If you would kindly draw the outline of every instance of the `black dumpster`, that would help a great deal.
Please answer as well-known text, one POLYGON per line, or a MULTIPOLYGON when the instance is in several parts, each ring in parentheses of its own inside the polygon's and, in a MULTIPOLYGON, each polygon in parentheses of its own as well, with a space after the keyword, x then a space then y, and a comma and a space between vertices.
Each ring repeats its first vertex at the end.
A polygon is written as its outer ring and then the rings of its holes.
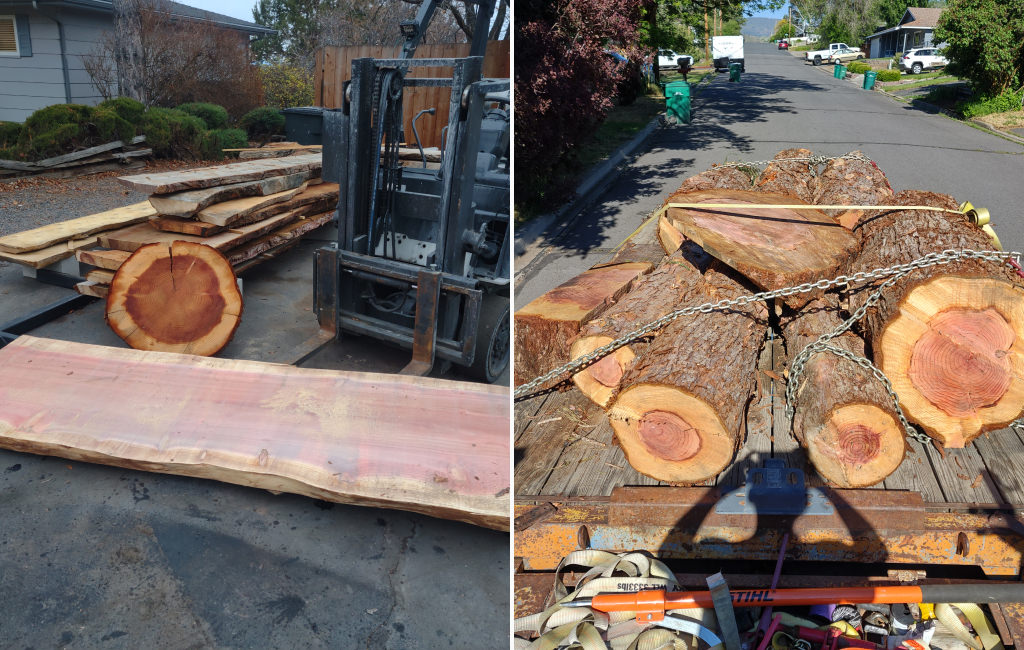
POLYGON ((302 145, 323 145, 322 139, 323 127, 323 107, 308 106, 288 108, 281 110, 285 117, 285 130, 287 140, 296 142, 302 145))

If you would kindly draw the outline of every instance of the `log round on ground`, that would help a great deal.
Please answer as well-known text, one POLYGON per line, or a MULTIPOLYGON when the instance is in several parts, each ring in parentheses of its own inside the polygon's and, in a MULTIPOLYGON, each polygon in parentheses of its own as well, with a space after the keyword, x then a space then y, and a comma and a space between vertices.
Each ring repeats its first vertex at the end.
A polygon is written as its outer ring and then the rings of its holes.
MULTIPOLYGON (((767 328, 767 309, 762 303, 755 303, 744 307, 697 314, 675 320, 662 331, 624 373, 620 390, 612 399, 609 416, 618 441, 631 465, 640 472, 656 479, 679 484, 694 484, 710 480, 728 466, 743 438, 744 413, 752 392, 757 359, 767 328)), ((716 262, 705 274, 696 292, 679 306, 736 298, 751 293, 732 277, 731 271, 716 262)))
POLYGON ((812 151, 802 148, 785 149, 775 155, 772 162, 767 165, 753 185, 755 190, 784 195, 794 195, 800 198, 803 202, 814 203, 814 197, 815 171, 808 161, 795 159, 805 159, 814 156, 812 151))
MULTIPOLYGON (((599 317, 585 324, 570 349, 570 359, 577 359, 677 309, 679 305, 693 299, 703 273, 711 259, 692 242, 686 242, 682 249, 671 255, 649 274, 637 280, 629 291, 599 317)), ((581 392, 598 405, 605 407, 618 387, 625 371, 631 364, 641 343, 635 342, 619 348, 596 363, 575 374, 572 379, 581 392)))
MULTIPOLYGON (((893 191, 885 175, 874 163, 857 158, 839 158, 829 161, 818 178, 814 188, 813 203, 824 205, 877 205, 885 202, 893 196, 893 191)), ((846 211, 836 209, 824 211, 837 218, 843 226, 852 229, 865 211, 857 210, 846 211)), ((863 154, 857 150, 847 155, 863 154)))
POLYGON ((120 265, 112 281, 106 305, 106 320, 115 333, 135 349, 185 353, 207 356, 215 354, 230 341, 241 319, 242 299, 231 265, 221 253, 208 246, 191 242, 175 241, 170 244, 158 243, 142 246, 120 265))
MULTIPOLYGON (((878 483, 897 469, 905 456, 904 435, 890 397, 880 382, 868 371, 853 362, 829 352, 819 352, 809 358, 800 377, 789 378, 798 381, 793 422, 793 434, 804 446, 813 465, 830 484, 844 488, 864 487, 878 483)), ((839 300, 835 294, 826 294, 782 322, 782 331, 791 359, 825 334, 835 331, 843 321, 839 314, 839 300)), ((864 356, 864 342, 851 331, 830 340, 829 344, 860 356, 864 356)))
MULTIPOLYGON (((994 262, 965 260, 913 272, 888 291, 864 319, 863 330, 872 347, 874 360, 892 383, 909 418, 946 447, 962 447, 982 433, 1004 427, 1024 413, 1024 282, 1011 268, 994 262)), ((950 249, 992 249, 992 242, 982 230, 960 214, 905 210, 895 210, 861 218, 857 228, 863 231, 863 249, 853 266, 853 272, 908 262, 925 254, 950 249)), ((928 205, 956 210, 958 206, 951 197, 927 192, 907 191, 896 194, 889 202, 894 205, 928 205)), ((865 301, 876 284, 851 293, 851 308, 856 309, 865 301)))

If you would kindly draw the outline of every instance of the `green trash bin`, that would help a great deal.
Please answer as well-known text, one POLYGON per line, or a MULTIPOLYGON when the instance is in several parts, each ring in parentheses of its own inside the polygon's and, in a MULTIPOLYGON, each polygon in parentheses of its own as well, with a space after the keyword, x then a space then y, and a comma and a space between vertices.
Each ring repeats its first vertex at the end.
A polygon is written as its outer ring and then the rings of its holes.
POLYGON ((873 70, 867 70, 864 75, 863 85, 863 89, 868 90, 873 89, 877 76, 877 72, 873 70))
POLYGON ((833 68, 833 77, 838 79, 839 77, 839 72, 840 66, 839 64, 835 64, 833 68))
POLYGON ((834 77, 841 80, 845 78, 848 70, 846 66, 838 63, 834 64, 834 77))
POLYGON ((739 82, 742 69, 742 64, 738 63, 731 63, 729 66, 729 82, 739 82))
POLYGON ((691 118, 690 86, 688 82, 684 81, 674 81, 666 84, 665 92, 666 100, 666 118, 670 121, 676 122, 689 123, 691 118))

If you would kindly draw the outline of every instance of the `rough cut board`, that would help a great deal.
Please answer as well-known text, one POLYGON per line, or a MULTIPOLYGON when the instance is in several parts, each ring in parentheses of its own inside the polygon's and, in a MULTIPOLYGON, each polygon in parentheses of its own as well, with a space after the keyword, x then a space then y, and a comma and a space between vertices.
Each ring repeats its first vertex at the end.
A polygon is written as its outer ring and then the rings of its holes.
POLYGON ((0 238, 0 252, 21 253, 38 250, 51 245, 73 239, 81 239, 88 235, 145 221, 156 214, 149 201, 139 203, 66 221, 51 224, 30 230, 16 233, 0 238))
POLYGON ((125 260, 130 256, 129 252, 114 250, 80 250, 75 253, 78 261, 102 269, 116 271, 125 260))
POLYGON ((408 376, 302 369, 285 365, 119 349, 23 336, 0 351, 0 446, 10 449, 143 470, 200 477, 337 502, 408 510, 503 530, 509 529, 509 394, 507 388, 408 376))
MULTIPOLYGON (((769 290, 835 276, 857 251, 858 239, 831 217, 809 205, 804 209, 778 209, 758 208, 756 204, 803 204, 795 196, 736 190, 708 190, 671 196, 669 203, 703 203, 736 205, 728 208, 670 208, 668 218, 680 232, 714 256, 746 276, 761 288, 769 290)), ((812 297, 805 294, 784 299, 794 307, 799 307, 812 297)))
POLYGON ((90 236, 83 239, 79 239, 62 242, 37 250, 25 253, 6 253, 0 250, 0 259, 13 262, 33 268, 42 268, 76 254, 77 249, 94 245, 99 239, 95 236, 90 236))
POLYGON ((203 209, 195 215, 196 220, 219 226, 230 226, 257 211, 267 207, 288 201, 307 188, 304 184, 298 187, 266 196, 249 197, 222 202, 203 209))
POLYGON ((235 183, 258 180, 274 176, 282 176, 312 170, 320 171, 322 163, 322 154, 316 153, 284 158, 248 161, 206 168, 151 174, 143 174, 118 178, 119 181, 141 192, 152 194, 165 194, 184 190, 199 189, 235 183))
POLYGON ((300 218, 299 220, 261 237, 248 242, 239 247, 226 251, 225 254, 232 266, 237 266, 262 254, 285 244, 332 221, 334 217, 334 211, 300 218))
POLYGON ((154 243, 170 243, 176 241, 185 241, 204 244, 222 251, 239 245, 249 240, 265 234, 297 219, 301 210, 293 210, 256 223, 236 228, 208 237, 199 237, 183 234, 163 232, 155 229, 147 222, 122 229, 101 234, 99 238, 100 245, 113 249, 132 252, 147 244, 154 243))
POLYGON ((75 284, 75 290, 80 294, 100 298, 106 298, 109 293, 109 284, 102 284, 91 281, 85 281, 75 284))
POLYGON ((149 201, 161 216, 190 217, 198 211, 220 202, 252 196, 266 196, 292 189, 309 180, 314 172, 308 171, 282 176, 276 176, 255 181, 238 183, 150 197, 149 201))

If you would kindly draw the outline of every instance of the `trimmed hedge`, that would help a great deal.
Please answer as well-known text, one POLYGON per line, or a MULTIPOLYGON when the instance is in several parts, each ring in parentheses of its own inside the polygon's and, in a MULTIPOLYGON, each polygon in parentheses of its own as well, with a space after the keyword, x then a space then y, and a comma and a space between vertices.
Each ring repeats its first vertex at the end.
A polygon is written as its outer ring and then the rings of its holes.
POLYGON ((145 107, 140 101, 125 97, 118 97, 103 101, 97 107, 97 109, 108 109, 114 111, 119 117, 136 126, 140 125, 145 111, 145 107))
POLYGON ((899 81, 902 76, 899 70, 893 70, 883 70, 879 71, 877 77, 877 81, 882 82, 886 82, 899 81))
POLYGON ((847 67, 849 73, 854 74, 863 74, 871 69, 871 66, 861 61, 854 61, 849 63, 847 67))
POLYGON ((257 140, 265 140, 274 135, 284 134, 285 116, 278 110, 271 107, 262 107, 253 110, 243 116, 240 121, 240 126, 245 129, 250 139, 257 140))
POLYGON ((6 122, 0 121, 0 149, 7 149, 15 146, 21 133, 22 127, 21 123, 11 122, 6 122))
POLYGON ((209 160, 219 160, 225 157, 223 149, 232 148, 243 148, 248 146, 248 140, 246 132, 240 129, 220 129, 218 130, 211 130, 204 132, 201 149, 203 158, 209 160))
POLYGON ((200 102, 193 102, 179 105, 175 109, 200 118, 205 124, 207 129, 224 129, 227 125, 229 117, 226 109, 216 104, 200 102))
POLYGON ((199 159, 201 155, 203 134, 206 129, 202 119, 178 110, 162 108, 150 108, 144 114, 142 124, 143 133, 147 136, 146 143, 153 149, 155 156, 186 159, 199 159))

